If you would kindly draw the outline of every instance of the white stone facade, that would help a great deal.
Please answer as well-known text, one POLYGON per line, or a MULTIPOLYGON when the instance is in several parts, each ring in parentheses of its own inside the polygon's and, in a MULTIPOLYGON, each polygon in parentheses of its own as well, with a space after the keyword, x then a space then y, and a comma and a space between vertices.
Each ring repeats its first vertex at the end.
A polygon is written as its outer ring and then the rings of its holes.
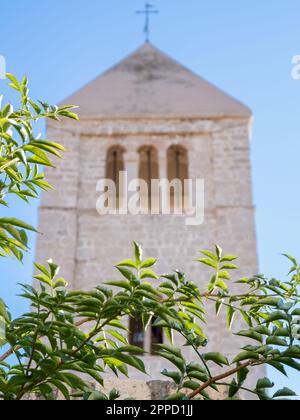
MULTIPOLYGON (((132 256, 132 243, 135 239, 142 244, 146 257, 155 257, 159 259, 156 271, 161 274, 179 269, 204 289, 209 281, 210 272, 195 261, 201 249, 210 249, 217 243, 221 245, 226 253, 240 255, 241 272, 235 273, 237 277, 258 274, 255 226, 255 210, 253 206, 250 157, 251 111, 242 104, 179 64, 147 42, 140 49, 69 98, 66 102, 80 105, 80 123, 65 121, 59 124, 51 122, 48 127, 48 138, 62 143, 68 150, 64 161, 57 161, 57 170, 49 169, 46 174, 49 181, 57 189, 44 195, 40 209, 39 236, 37 247, 37 261, 43 263, 50 257, 62 266, 62 274, 74 289, 91 288, 119 275, 113 267, 117 263, 132 256), (142 146, 154 146, 158 152, 160 179, 167 178, 167 151, 171 145, 183 145, 187 151, 189 164, 188 171, 190 179, 205 179, 205 222, 199 226, 186 226, 186 215, 112 215, 100 216, 95 209, 99 195, 96 191, 97 182, 105 177, 107 152, 113 146, 121 146, 125 151, 125 167, 130 179, 138 177, 139 157, 138 152, 142 146)), ((225 315, 216 318, 214 308, 208 308, 209 322, 206 328, 210 341, 208 350, 224 352, 229 358, 236 354, 245 341, 228 334, 225 315)), ((155 357, 145 356, 145 363, 152 380, 164 379, 160 373, 167 364, 155 357)), ((149 377, 131 371, 131 379, 149 381, 149 377)), ((237 331, 243 328, 242 321, 237 319, 234 327, 237 331)), ((184 348, 188 360, 196 356, 184 348)), ((177 345, 185 344, 177 337, 177 345)), ((146 343, 147 349, 151 345, 148 337, 146 343)), ((253 374, 252 383, 257 378, 253 374)))
MULTIPOLYGON (((43 263, 50 257, 62 266, 62 274, 74 289, 91 288, 118 275, 113 265, 132 256, 132 243, 135 239, 142 244, 147 257, 156 257, 160 260, 155 270, 161 274, 177 269, 186 272, 188 277, 204 288, 209 280, 209 274, 195 259, 199 256, 198 251, 202 249, 211 249, 215 243, 220 244, 226 253, 240 255, 239 265, 243 268, 236 276, 252 275, 258 273, 254 209, 252 202, 249 138, 250 120, 241 118, 225 119, 212 120, 159 119, 151 120, 94 120, 84 119, 79 123, 50 123, 48 129, 48 138, 61 143, 69 149, 64 161, 58 161, 56 170, 50 169, 46 171, 48 181, 55 187, 55 191, 46 193, 43 198, 40 210, 39 230, 42 234, 38 240, 36 261, 43 263), (187 148, 189 157, 189 176, 193 179, 202 177, 205 181, 205 223, 200 226, 185 226, 185 216, 165 215, 153 215, 100 216, 96 210, 97 191, 96 186, 98 180, 105 177, 105 171, 107 150, 114 145, 121 145, 126 149, 125 164, 133 170, 138 168, 138 149, 143 145, 154 145, 159 151, 160 177, 166 177, 166 155, 168 147, 173 144, 182 144, 187 148)), ((207 328, 210 339, 209 349, 226 353, 230 358, 243 341, 228 335, 225 317, 216 318, 211 310, 207 328)), ((161 379, 160 371, 166 364, 150 356, 144 358, 152 379, 161 379)), ((134 377, 142 380, 142 375, 134 373, 134 377)))

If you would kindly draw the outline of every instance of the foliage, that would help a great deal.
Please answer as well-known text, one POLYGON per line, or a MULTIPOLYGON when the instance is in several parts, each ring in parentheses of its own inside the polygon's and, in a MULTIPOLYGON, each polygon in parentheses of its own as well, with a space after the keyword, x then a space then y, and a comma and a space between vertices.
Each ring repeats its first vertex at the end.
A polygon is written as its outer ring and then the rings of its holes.
MULTIPOLYGON (((53 166, 50 156, 61 157, 61 152, 66 150, 60 144, 42 139, 34 133, 35 124, 45 118, 57 120, 63 117, 78 119, 77 115, 72 112, 73 106, 58 107, 49 105, 43 102, 33 102, 29 96, 28 81, 26 75, 20 83, 12 74, 7 74, 11 88, 17 91, 20 97, 20 108, 16 109, 9 103, 3 104, 3 95, 0 95, 0 206, 8 206, 7 199, 9 195, 14 195, 27 202, 32 198, 37 198, 39 190, 47 190, 51 188, 44 178, 41 166, 53 166)), ((22 261, 24 251, 28 251, 28 241, 26 231, 36 231, 33 227, 22 221, 11 218, 0 218, 0 256, 13 255, 22 261)))
POLYGON ((202 292, 196 284, 186 279, 183 273, 178 272, 162 277, 158 287, 154 288, 151 282, 159 277, 153 270, 156 259, 143 260, 141 247, 134 243, 134 258, 119 263, 116 267, 122 278, 97 287, 89 292, 70 291, 65 280, 59 277, 59 268, 50 260, 47 268, 36 265, 39 272, 35 277, 40 284, 40 290, 24 284, 22 296, 32 305, 32 311, 13 321, 3 304, 0 313, 5 322, 6 333, 1 336, 2 344, 9 344, 10 350, 1 357, 0 382, 0 398, 19 400, 36 392, 47 399, 56 399, 59 392, 66 400, 75 397, 87 399, 116 399, 120 395, 114 389, 109 396, 100 391, 96 391, 89 385, 92 380, 102 389, 104 372, 110 371, 116 375, 128 375, 128 365, 145 374, 145 367, 141 357, 144 351, 129 344, 127 340, 126 318, 131 317, 141 317, 146 330, 154 315, 156 325, 164 328, 170 344, 157 345, 157 356, 174 365, 174 370, 163 370, 163 375, 174 382, 177 388, 175 395, 166 396, 171 400, 202 398, 210 399, 209 389, 218 390, 219 385, 227 385, 230 398, 235 398, 239 390, 246 390, 264 400, 290 397, 296 395, 287 388, 269 393, 274 386, 266 377, 259 380, 255 389, 247 389, 246 382, 248 375, 255 366, 269 365, 286 375, 285 366, 300 371, 299 321, 300 311, 297 307, 299 298, 297 291, 300 280, 300 267, 294 260, 290 281, 283 283, 273 279, 269 281, 263 276, 239 280, 246 289, 243 295, 234 295, 230 293, 231 276, 229 271, 238 268, 233 262, 236 258, 232 256, 222 256, 222 251, 218 246, 215 253, 204 251, 205 257, 199 261, 215 270, 206 291, 202 292), (206 304, 214 304, 219 314, 226 310, 230 329, 233 323, 233 315, 238 311, 245 319, 245 329, 237 334, 254 341, 257 345, 247 345, 231 361, 219 352, 206 352, 205 348, 209 339, 203 332, 206 304), (194 349, 195 359, 186 361, 181 349, 175 346, 178 333, 186 339, 186 346, 194 349), (14 365, 7 364, 8 357, 13 354, 18 362, 14 365), (220 369, 219 375, 211 372, 220 369))

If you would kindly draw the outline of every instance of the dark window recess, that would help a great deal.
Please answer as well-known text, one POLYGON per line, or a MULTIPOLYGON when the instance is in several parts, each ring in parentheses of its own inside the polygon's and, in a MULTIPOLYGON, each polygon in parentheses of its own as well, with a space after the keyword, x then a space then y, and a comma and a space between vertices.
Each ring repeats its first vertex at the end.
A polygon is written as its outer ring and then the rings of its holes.
POLYGON ((123 204, 120 201, 120 196, 122 200, 123 194, 124 193, 119 181, 120 172, 123 172, 125 169, 124 157, 125 149, 121 146, 114 146, 109 149, 107 154, 106 171, 106 178, 114 182, 116 189, 116 197, 111 197, 112 203, 113 201, 114 208, 118 208, 123 204))
POLYGON ((149 208, 153 207, 157 201, 158 197, 154 197, 153 196, 154 192, 152 192, 152 180, 156 180, 159 179, 159 173, 158 154, 157 150, 152 146, 144 146, 139 149, 140 158, 139 171, 139 178, 145 181, 148 187, 148 196, 142 197, 142 204, 147 203, 149 208), (154 204, 152 201, 153 197, 154 198, 154 204))
POLYGON ((175 208, 179 205, 182 209, 185 198, 188 198, 188 192, 185 188, 185 180, 188 180, 189 176, 188 159, 188 153, 186 149, 182 146, 178 145, 172 145, 168 150, 168 178, 170 182, 176 180, 180 181, 179 185, 177 184, 176 190, 173 186, 171 189, 170 196, 170 202, 171 208, 175 208))
POLYGON ((129 339, 130 345, 133 345, 142 349, 144 349, 145 335, 145 334, 142 321, 138 319, 134 318, 130 318, 130 323, 129 330, 130 328, 129 339))
POLYGON ((154 325, 157 319, 155 318, 152 319, 151 334, 151 353, 152 355, 156 353, 157 349, 156 345, 159 344, 163 344, 163 329, 162 327, 158 327, 154 325))

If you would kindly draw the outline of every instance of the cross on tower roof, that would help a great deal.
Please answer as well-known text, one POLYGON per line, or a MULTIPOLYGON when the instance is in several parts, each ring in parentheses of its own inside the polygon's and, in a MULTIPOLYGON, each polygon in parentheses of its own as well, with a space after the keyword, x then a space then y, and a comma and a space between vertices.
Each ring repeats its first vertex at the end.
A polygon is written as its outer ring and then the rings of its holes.
POLYGON ((144 14, 145 16, 145 23, 144 32, 146 36, 146 42, 149 42, 150 30, 150 18, 151 14, 158 14, 159 12, 158 10, 154 10, 152 9, 155 7, 147 2, 145 4, 145 10, 135 12, 138 14, 144 14))

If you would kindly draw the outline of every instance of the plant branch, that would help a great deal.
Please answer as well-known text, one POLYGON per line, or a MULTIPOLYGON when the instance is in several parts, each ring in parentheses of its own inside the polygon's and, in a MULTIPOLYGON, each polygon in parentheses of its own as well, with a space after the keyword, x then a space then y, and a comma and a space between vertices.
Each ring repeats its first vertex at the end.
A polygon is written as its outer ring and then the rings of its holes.
MULTIPOLYGON (((20 350, 21 348, 21 346, 17 346, 15 349, 11 348, 5 353, 1 356, 0 357, 0 362, 4 362, 7 358, 13 355, 16 350, 20 350)), ((93 321, 93 319, 89 318, 84 318, 83 320, 79 321, 74 325, 77 327, 79 327, 89 322, 93 321)), ((40 339, 43 337, 41 336, 37 338, 40 339)))
POLYGON ((188 396, 189 400, 190 400, 194 399, 197 395, 201 394, 205 389, 214 384, 225 379, 234 375, 243 369, 256 365, 261 364, 262 364, 266 361, 261 361, 259 364, 257 360, 249 360, 249 361, 229 371, 217 376, 213 377, 210 379, 200 387, 193 392, 188 396))

